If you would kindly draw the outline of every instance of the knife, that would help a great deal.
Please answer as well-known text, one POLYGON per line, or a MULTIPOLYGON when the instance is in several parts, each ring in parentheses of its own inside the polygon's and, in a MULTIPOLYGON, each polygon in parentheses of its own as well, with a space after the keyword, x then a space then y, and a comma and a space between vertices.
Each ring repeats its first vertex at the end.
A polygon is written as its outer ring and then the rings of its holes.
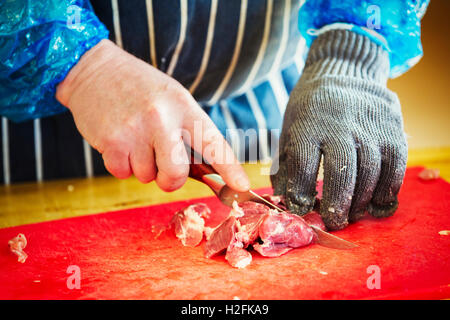
MULTIPOLYGON (((207 185, 214 192, 221 202, 227 206, 232 207, 232 203, 235 201, 239 203, 246 201, 253 201, 265 204, 274 209, 280 212, 284 212, 284 210, 259 195, 251 190, 244 192, 238 192, 230 188, 224 181, 220 175, 216 172, 214 168, 200 159, 198 155, 195 151, 191 151, 191 161, 189 175, 190 177, 207 185)), ((323 246, 331 248, 343 250, 352 249, 358 247, 357 245, 322 230, 316 226, 310 225, 310 226, 316 234, 316 243, 323 246)))

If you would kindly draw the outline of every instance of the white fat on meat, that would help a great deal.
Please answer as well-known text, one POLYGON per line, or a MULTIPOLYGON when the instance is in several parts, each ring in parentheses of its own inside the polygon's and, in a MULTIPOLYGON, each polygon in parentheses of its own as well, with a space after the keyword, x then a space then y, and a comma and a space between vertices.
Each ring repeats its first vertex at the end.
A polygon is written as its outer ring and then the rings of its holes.
POLYGON ((210 213, 209 209, 206 205, 202 204, 195 204, 189 206, 186 208, 177 212, 172 219, 172 224, 174 225, 175 233, 176 237, 181 241, 184 246, 196 246, 202 241, 205 226, 205 222, 202 216, 206 216, 210 213))

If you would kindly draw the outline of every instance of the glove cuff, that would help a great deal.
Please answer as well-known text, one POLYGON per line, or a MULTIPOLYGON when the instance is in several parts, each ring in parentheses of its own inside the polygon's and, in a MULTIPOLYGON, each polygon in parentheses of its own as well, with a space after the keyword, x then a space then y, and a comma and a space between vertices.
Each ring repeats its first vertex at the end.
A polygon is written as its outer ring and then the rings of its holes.
POLYGON ((335 29, 326 32, 318 36, 314 41, 311 46, 305 66, 303 77, 310 79, 326 76, 343 76, 371 80, 385 85, 386 84, 390 69, 388 52, 365 36, 353 32, 348 30, 335 29))

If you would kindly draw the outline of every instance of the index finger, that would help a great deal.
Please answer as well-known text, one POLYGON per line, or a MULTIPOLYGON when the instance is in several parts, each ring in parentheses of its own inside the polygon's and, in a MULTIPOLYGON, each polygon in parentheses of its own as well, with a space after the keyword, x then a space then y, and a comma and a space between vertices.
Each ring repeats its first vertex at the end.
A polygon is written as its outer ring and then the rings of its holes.
POLYGON ((241 165, 235 156, 230 146, 209 117, 197 104, 190 113, 185 117, 183 127, 191 135, 187 139, 193 149, 202 154, 203 158, 219 173, 229 187, 237 191, 244 192, 249 190, 250 186, 249 180, 241 165))

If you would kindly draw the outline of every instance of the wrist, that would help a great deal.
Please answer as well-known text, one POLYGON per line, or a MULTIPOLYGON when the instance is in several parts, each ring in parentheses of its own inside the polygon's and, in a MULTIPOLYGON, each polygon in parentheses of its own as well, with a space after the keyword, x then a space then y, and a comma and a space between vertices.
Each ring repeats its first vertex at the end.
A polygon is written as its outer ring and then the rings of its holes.
POLYGON ((303 75, 308 78, 316 78, 324 76, 342 76, 370 80, 382 84, 386 84, 390 68, 388 52, 383 48, 365 36, 346 30, 337 29, 328 31, 318 36, 311 46, 305 66, 303 75))
POLYGON ((104 39, 85 53, 83 55, 78 62, 69 72, 65 78, 57 87, 55 97, 64 106, 69 108, 69 102, 72 95, 81 84, 90 78, 103 66, 114 58, 121 49, 108 39, 104 39))

